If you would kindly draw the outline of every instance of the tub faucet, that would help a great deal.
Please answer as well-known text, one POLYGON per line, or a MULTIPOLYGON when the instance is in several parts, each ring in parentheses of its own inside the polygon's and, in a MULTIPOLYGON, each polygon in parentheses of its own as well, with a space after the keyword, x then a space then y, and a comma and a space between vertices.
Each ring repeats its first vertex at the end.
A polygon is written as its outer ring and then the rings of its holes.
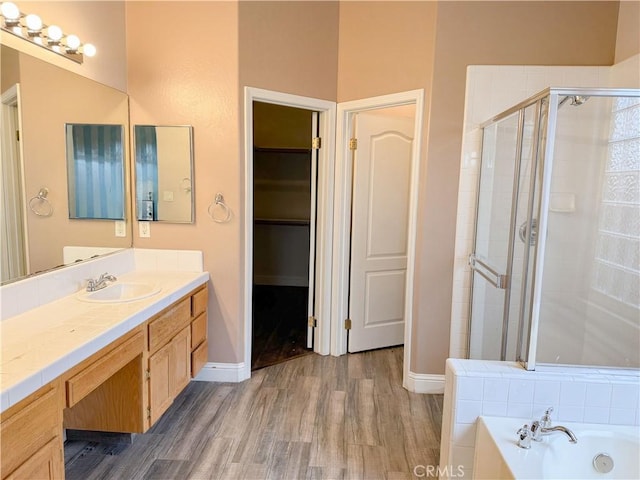
MULTIPOLYGON (((569 439, 569 443, 577 443, 577 438, 571 430, 563 426, 560 425, 546 428, 544 427, 539 427, 538 432, 539 430, 539 435, 546 435, 550 434, 554 432, 560 432, 566 434, 569 439)), ((533 422, 532 430, 533 432, 534 427, 537 422, 533 422)), ((535 430, 534 433, 534 439, 536 439, 535 436, 535 430)))
POLYGON ((108 282, 113 282, 118 279, 113 275, 109 274, 105 272, 105 273, 101 274, 98 279, 90 279, 87 281, 86 292, 93 292, 101 289, 106 287, 108 282))
POLYGON ((550 434, 554 432, 560 432, 566 434, 569 439, 570 443, 577 443, 577 439, 574 433, 566 427, 562 426, 552 426, 551 413, 553 411, 553 407, 549 407, 545 412, 540 421, 536 421, 532 422, 531 429, 532 439, 535 441, 542 441, 542 436, 550 434))

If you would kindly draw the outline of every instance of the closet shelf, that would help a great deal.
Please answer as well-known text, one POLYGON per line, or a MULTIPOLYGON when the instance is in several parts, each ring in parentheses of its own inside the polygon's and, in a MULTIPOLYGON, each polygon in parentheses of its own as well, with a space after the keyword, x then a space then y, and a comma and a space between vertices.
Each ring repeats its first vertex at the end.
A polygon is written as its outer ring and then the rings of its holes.
POLYGON ((254 184, 256 187, 267 188, 273 188, 289 190, 310 190, 310 185, 308 180, 271 180, 255 178, 254 180, 254 184))
POLYGON ((276 218, 254 218, 254 223, 261 225, 276 225, 299 226, 310 226, 310 219, 298 219, 276 218))
POLYGON ((298 148, 287 148, 265 147, 254 147, 254 152, 271 153, 295 154, 311 153, 312 149, 298 148))

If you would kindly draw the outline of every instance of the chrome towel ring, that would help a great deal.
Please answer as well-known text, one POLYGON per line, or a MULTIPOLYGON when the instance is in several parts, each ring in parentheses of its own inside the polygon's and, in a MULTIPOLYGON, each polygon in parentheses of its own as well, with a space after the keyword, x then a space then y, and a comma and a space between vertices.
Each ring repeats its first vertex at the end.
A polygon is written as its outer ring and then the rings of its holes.
POLYGON ((217 193, 213 202, 209 205, 208 209, 208 213, 212 220, 217 223, 226 223, 230 221, 232 213, 230 209, 226 203, 225 203, 223 195, 221 193, 217 193), (219 218, 215 216, 215 207, 220 206, 223 211, 224 216, 223 218, 219 218))
POLYGON ((28 204, 31 211, 38 216, 45 217, 50 217, 53 212, 53 206, 47 197, 49 192, 48 188, 43 187, 39 190, 38 194, 30 199, 28 204))

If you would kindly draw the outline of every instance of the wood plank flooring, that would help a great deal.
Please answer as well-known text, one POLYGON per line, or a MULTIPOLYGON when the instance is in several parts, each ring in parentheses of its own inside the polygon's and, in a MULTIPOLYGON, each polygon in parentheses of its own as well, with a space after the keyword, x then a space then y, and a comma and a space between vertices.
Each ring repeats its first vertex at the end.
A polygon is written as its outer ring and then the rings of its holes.
POLYGON ((411 394, 401 386, 403 347, 392 348, 337 357, 309 355, 253 372, 252 379, 239 384, 192 382, 176 400, 170 409, 148 433, 136 436, 131 445, 66 442, 66 479, 229 479, 311 479, 412 479, 415 465, 438 465, 442 406, 442 395, 411 394))

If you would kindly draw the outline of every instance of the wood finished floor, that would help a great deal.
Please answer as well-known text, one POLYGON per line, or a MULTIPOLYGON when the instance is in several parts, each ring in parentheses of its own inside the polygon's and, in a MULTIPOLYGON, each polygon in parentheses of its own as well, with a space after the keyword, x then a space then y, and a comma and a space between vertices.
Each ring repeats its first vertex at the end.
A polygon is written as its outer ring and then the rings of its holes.
POLYGON ((136 436, 132 445, 112 445, 92 443, 66 442, 66 479, 227 479, 231 480, 250 479, 412 479, 415 465, 438 465, 441 423, 442 395, 411 394, 401 386, 403 347, 398 347, 337 357, 309 355, 253 372, 252 379, 239 384, 192 382, 176 400, 170 409, 148 433, 136 436))

